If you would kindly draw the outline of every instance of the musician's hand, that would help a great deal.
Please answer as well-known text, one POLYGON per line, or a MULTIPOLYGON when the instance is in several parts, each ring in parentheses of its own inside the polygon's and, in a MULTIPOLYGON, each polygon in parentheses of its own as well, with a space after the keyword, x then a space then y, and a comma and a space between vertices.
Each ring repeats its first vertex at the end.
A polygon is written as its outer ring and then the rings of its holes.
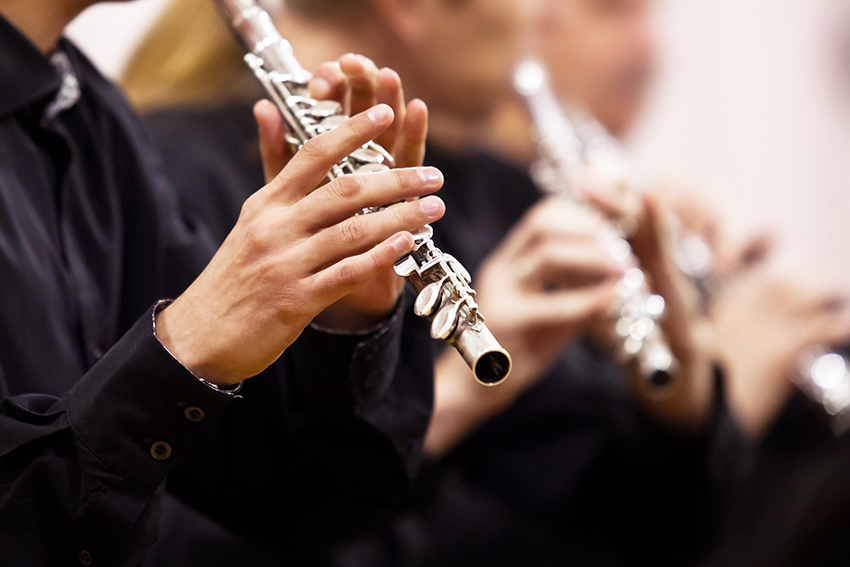
MULTIPOLYGON (((704 199, 695 194, 695 190, 685 190, 680 186, 674 187, 668 183, 659 195, 673 214, 675 227, 682 232, 675 236, 678 241, 691 236, 697 236, 707 248, 710 256, 707 268, 711 271, 710 278, 719 282, 734 277, 737 273, 759 265, 768 259, 773 249, 773 239, 769 233, 763 230, 753 233, 742 239, 732 239, 723 224, 715 207, 704 199)), ((690 250, 686 241, 686 248, 680 253, 703 254, 702 250, 690 250)), ((699 246, 699 240, 695 244, 699 246)))
MULTIPOLYGON (((394 155, 393 167, 413 167, 421 165, 424 156, 427 127, 427 108, 422 101, 414 100, 406 105, 400 79, 396 72, 386 68, 379 70, 370 59, 360 55, 346 54, 337 61, 323 64, 315 73, 310 85, 312 95, 321 99, 333 99, 342 103, 347 114, 356 114, 381 103, 389 105, 393 109, 395 118, 392 125, 374 140, 394 155)), ((320 325, 339 329, 356 330, 370 327, 384 319, 392 308, 404 285, 404 280, 395 274, 391 269, 369 284, 325 311, 316 320, 320 325)))
POLYGON ((321 99, 332 99, 341 102, 348 114, 355 114, 380 103, 388 104, 395 112, 395 120, 392 126, 374 140, 390 152, 394 158, 396 167, 412 167, 421 165, 424 158, 427 129, 427 107, 421 100, 415 99, 406 104, 400 78, 396 72, 388 68, 378 69, 370 59, 361 55, 346 54, 337 61, 323 64, 314 74, 314 78, 310 85, 312 95, 321 99))
MULTIPOLYGON (((378 69, 370 59, 360 55, 346 54, 337 61, 323 64, 316 71, 309 85, 312 96, 321 100, 332 99, 342 103, 347 114, 359 114, 378 104, 387 104, 393 109, 394 117, 392 125, 375 140, 394 156, 394 167, 416 167, 421 165, 424 158, 428 118, 427 106, 419 99, 412 100, 406 104, 400 78, 396 72, 387 68, 378 69)), ((260 130, 261 152, 266 182, 271 182, 293 155, 285 139, 285 128, 274 105, 269 101, 261 101, 255 106, 254 113, 260 130)))
POLYGON ((847 345, 850 340, 850 318, 847 311, 847 297, 835 291, 824 290, 779 276, 764 266, 746 272, 728 282, 711 310, 719 356, 726 371, 726 393, 731 408, 744 432, 754 438, 760 437, 769 427, 793 388, 788 378, 799 371, 801 353, 809 346, 847 345))
POLYGON ((420 196, 437 190, 441 177, 432 169, 400 169, 383 173, 347 176, 316 188, 322 182, 331 166, 389 127, 393 120, 392 110, 383 104, 308 142, 270 183, 247 200, 236 225, 204 272, 173 304, 158 314, 157 329, 159 339, 185 366, 203 378, 220 385, 230 384, 257 374, 274 361, 313 318, 325 308, 384 273, 414 245, 409 231, 442 217, 444 206, 436 196, 415 201, 420 196), (378 213, 354 216, 361 208, 410 199, 408 203, 378 213))
POLYGON ((502 384, 493 388, 482 387, 470 379, 468 369, 456 352, 446 352, 437 365, 435 413, 426 441, 426 451, 435 456, 444 453, 487 417, 501 411, 519 395, 539 380, 552 365, 560 352, 579 335, 593 316, 607 309, 615 297, 614 285, 628 267, 614 258, 610 246, 614 236, 607 223, 597 214, 579 210, 556 198, 543 202, 527 213, 485 263, 475 280, 477 292, 476 300, 487 318, 487 326, 513 358, 511 376, 502 384))
MULTIPOLYGON (((715 393, 711 362, 713 349, 708 319, 702 314, 697 290, 676 265, 672 250, 673 240, 670 230, 670 214, 658 196, 647 194, 638 197, 639 207, 631 210, 630 215, 634 220, 634 231, 629 241, 653 291, 664 297, 666 306, 660 323, 674 355, 679 363, 679 369, 670 385, 659 389, 650 385, 639 373, 636 364, 629 364, 638 402, 655 419, 677 429, 688 431, 698 431, 707 423, 715 393)), ((604 189, 597 188, 587 193, 595 205, 612 216, 617 216, 616 206, 604 189)))
MULTIPOLYGON (((333 99, 344 103, 346 113, 361 113, 380 103, 388 104, 394 111, 394 122, 375 140, 396 155, 394 167, 416 167, 422 163, 427 125, 427 106, 416 99, 405 106, 400 79, 396 73, 388 69, 379 70, 369 59, 358 55, 348 54, 333 62, 323 64, 315 73, 310 85, 312 95, 321 99, 333 99)), ((368 284, 318 315, 315 322, 322 326, 339 330, 356 331, 371 328, 386 318, 395 305, 405 282, 390 269, 368 284)), ((290 157, 288 146, 284 141, 284 128, 275 107, 267 102, 260 102, 255 109, 255 115, 260 126, 262 155, 267 177, 274 176, 290 157)))

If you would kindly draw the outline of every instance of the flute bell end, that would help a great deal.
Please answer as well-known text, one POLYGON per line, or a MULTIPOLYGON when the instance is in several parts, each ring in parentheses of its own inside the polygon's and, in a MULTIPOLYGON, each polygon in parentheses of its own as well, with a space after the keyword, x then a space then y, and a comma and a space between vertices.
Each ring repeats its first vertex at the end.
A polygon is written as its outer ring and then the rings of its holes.
POLYGON ((477 382, 485 386, 496 386, 502 383, 507 378, 511 371, 512 363, 510 356, 506 351, 500 350, 486 352, 475 361, 472 369, 474 377, 477 382))

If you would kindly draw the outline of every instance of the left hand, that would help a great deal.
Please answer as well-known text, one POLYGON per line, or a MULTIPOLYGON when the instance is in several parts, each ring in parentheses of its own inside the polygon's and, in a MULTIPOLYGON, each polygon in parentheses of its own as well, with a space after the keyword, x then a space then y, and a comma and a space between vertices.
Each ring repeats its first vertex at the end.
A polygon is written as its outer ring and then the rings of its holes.
MULTIPOLYGON (((394 110, 394 120, 391 126, 374 140, 394 156, 393 167, 415 167, 421 165, 424 157, 428 118, 426 105, 418 98, 406 104, 399 75, 386 67, 379 70, 371 60, 360 55, 346 54, 337 61, 323 64, 315 73, 310 85, 311 93, 316 99, 332 99, 342 103, 347 115, 355 115, 381 103, 389 105, 394 110)), ((323 327, 352 332, 368 329, 383 321, 394 309, 405 282, 391 270, 387 270, 368 284, 330 306, 315 318, 314 322, 323 327)), ((272 139, 275 143, 260 143, 266 180, 273 179, 293 155, 285 139, 285 127, 274 105, 268 101, 261 101, 255 108, 255 117, 261 130, 272 133, 260 139, 272 139)))

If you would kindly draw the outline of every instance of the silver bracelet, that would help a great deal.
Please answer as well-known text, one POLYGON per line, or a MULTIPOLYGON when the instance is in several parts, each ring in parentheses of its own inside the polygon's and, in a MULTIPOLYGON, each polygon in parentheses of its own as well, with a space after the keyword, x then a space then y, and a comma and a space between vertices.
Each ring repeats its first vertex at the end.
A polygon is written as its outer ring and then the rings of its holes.
POLYGON ((232 396, 236 396, 243 386, 244 381, 241 381, 231 387, 223 388, 217 385, 197 376, 169 351, 169 349, 161 342, 156 333, 156 317, 158 313, 164 309, 174 301, 173 299, 158 300, 153 309, 152 316, 152 327, 153 335, 165 351, 187 371, 204 385, 218 392, 232 396))

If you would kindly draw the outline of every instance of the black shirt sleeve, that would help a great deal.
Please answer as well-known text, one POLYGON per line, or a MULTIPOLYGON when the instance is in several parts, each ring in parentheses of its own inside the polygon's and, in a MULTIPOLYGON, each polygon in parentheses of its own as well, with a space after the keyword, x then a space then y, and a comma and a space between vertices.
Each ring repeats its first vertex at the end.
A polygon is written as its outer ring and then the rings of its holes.
MULTIPOLYGON (((245 383, 241 396, 215 426, 194 447, 169 478, 167 488, 186 503, 257 546, 286 554, 305 553, 340 539, 380 518, 408 487, 430 415, 433 384, 426 326, 415 319, 406 301, 400 304, 391 320, 377 330, 364 335, 336 335, 308 328, 272 368, 245 383)), ((156 554, 167 555, 162 549, 205 546, 202 534, 187 526, 180 534, 164 533, 156 554)))
POLYGON ((190 445, 229 403, 231 396, 213 391, 191 375, 162 348, 152 333, 151 314, 145 316, 62 398, 33 393, 4 399, 0 408, 0 555, 3 564, 37 565, 85 563, 90 560, 107 566, 129 560, 155 537, 157 498, 163 480, 190 445))

